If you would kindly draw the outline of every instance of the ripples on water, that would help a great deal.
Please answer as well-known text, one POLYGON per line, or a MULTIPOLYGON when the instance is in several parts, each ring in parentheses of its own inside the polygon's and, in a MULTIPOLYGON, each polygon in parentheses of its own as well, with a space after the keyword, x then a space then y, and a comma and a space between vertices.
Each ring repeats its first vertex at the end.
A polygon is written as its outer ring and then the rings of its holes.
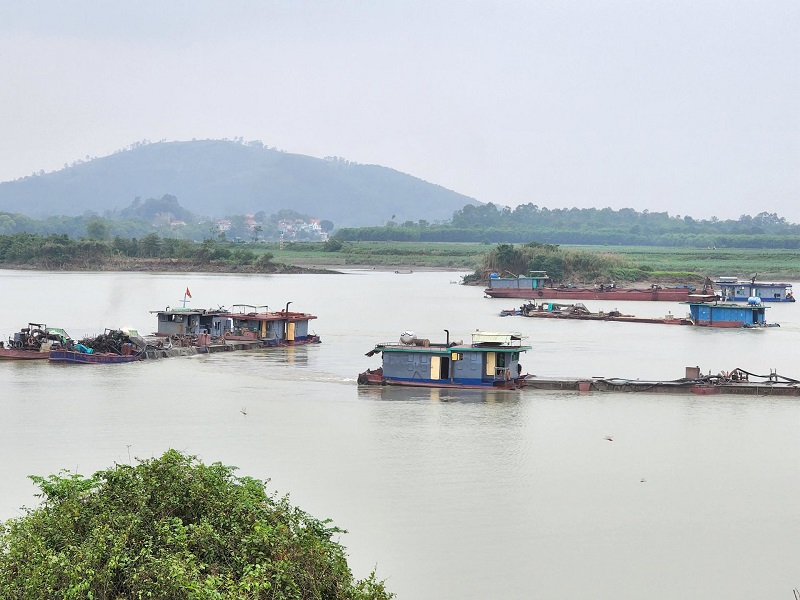
MULTIPOLYGON (((6 518, 35 501, 28 474, 49 474, 66 467, 84 473, 138 457, 156 456, 170 447, 240 467, 241 473, 271 480, 270 485, 316 516, 329 517, 350 532, 342 538, 358 577, 375 567, 401 598, 787 598, 799 583, 798 519, 800 410, 795 399, 439 390, 393 388, 363 389, 355 384, 357 373, 380 362, 364 355, 377 342, 393 341, 406 328, 431 339, 464 338, 475 329, 523 331, 534 350, 525 356, 524 367, 534 374, 676 379, 691 365, 715 372, 738 366, 754 372, 800 376, 796 353, 800 323, 795 305, 775 306, 767 315, 783 327, 767 331, 723 331, 652 325, 549 321, 497 316, 514 302, 484 299, 479 289, 452 285, 453 273, 356 273, 339 276, 238 276, 3 272, 2 335, 6 336, 29 321, 43 321, 79 336, 125 325, 149 332, 155 324, 148 311, 175 305, 188 285, 196 306, 241 303, 285 305, 319 315, 312 327, 324 340, 317 346, 181 358, 147 363, 95 367, 0 363, 0 516, 6 518)), ((685 313, 680 305, 632 302, 624 311, 644 316, 685 313)))

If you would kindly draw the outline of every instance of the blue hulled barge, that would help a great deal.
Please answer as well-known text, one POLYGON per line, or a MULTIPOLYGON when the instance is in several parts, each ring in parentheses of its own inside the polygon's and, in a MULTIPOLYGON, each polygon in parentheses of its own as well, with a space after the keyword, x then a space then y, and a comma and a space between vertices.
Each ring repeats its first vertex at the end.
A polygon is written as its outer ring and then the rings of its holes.
POLYGON ((379 343, 365 355, 370 357, 376 354, 382 354, 382 366, 373 370, 369 369, 358 376, 358 383, 364 385, 394 385, 401 386, 494 389, 518 389, 524 387, 527 375, 522 373, 519 356, 531 347, 522 345, 522 337, 520 333, 474 332, 470 344, 449 341, 449 333, 446 329, 447 339, 446 343, 432 343, 427 339, 418 339, 413 332, 404 332, 397 343, 379 343))

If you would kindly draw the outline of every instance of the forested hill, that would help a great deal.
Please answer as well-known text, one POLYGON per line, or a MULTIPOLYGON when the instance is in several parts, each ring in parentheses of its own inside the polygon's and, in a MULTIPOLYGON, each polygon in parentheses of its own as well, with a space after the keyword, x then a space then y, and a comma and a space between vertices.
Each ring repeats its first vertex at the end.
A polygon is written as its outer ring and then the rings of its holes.
POLYGON ((268 214, 288 209, 334 222, 338 226, 361 226, 382 224, 390 220, 402 221, 423 219, 429 221, 447 220, 466 204, 480 204, 474 199, 386 167, 353 163, 337 158, 322 159, 266 148, 259 142, 244 143, 232 141, 203 140, 199 141, 143 143, 112 155, 74 164, 56 172, 36 175, 0 184, 0 210, 40 218, 53 215, 75 216, 90 210, 101 215, 128 207, 137 198, 157 198, 167 194, 175 196, 183 207, 195 214, 214 217, 263 211, 268 214))

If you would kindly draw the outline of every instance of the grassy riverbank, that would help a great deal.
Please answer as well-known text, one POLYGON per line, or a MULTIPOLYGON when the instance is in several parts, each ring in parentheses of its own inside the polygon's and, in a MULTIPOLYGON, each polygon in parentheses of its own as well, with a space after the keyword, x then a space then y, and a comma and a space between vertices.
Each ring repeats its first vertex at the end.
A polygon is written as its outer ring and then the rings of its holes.
MULTIPOLYGON (((725 275, 747 278, 758 274, 759 278, 775 278, 800 279, 800 250, 729 249, 622 246, 571 246, 561 245, 560 249, 582 251, 595 254, 618 257, 622 263, 628 263, 632 269, 642 268, 654 278, 709 277, 713 278, 725 275)), ((425 268, 447 270, 475 270, 481 267, 484 256, 497 246, 479 243, 382 242, 347 242, 335 251, 324 251, 325 244, 286 244, 282 250, 278 245, 264 245, 278 262, 309 267, 344 268, 359 266, 382 268, 425 268)))
MULTIPOLYGON (((125 241, 70 240, 64 236, 45 238, 20 234, 0 239, 0 264, 0 268, 61 270, 277 273, 320 273, 360 267, 390 270, 400 269, 470 271, 496 270, 496 265, 486 265, 485 257, 500 247, 520 249, 526 245, 493 245, 482 243, 442 242, 341 242, 335 239, 324 243, 238 243, 207 240, 200 244, 157 237, 125 241)), ((723 276, 800 279, 800 250, 728 249, 625 246, 557 246, 541 245, 566 255, 585 253, 598 256, 596 261, 581 260, 572 262, 607 264, 606 272, 591 276, 622 281, 693 280, 723 276)), ((504 267, 518 275, 533 267, 555 272, 549 265, 531 267, 527 262, 504 267)))
POLYGON ((484 254, 492 249, 491 245, 476 243, 422 242, 348 242, 334 244, 304 243, 284 244, 282 248, 279 244, 262 244, 265 251, 273 255, 275 261, 308 267, 345 268, 365 266, 383 269, 406 268, 421 268, 443 270, 474 270, 480 263, 484 254))
POLYGON ((639 265, 646 265, 654 271, 685 271, 697 273, 714 278, 720 276, 734 276, 749 278, 758 275, 758 279, 775 278, 800 279, 800 251, 796 250, 771 249, 689 248, 626 246, 577 246, 573 248, 593 252, 612 253, 639 265))

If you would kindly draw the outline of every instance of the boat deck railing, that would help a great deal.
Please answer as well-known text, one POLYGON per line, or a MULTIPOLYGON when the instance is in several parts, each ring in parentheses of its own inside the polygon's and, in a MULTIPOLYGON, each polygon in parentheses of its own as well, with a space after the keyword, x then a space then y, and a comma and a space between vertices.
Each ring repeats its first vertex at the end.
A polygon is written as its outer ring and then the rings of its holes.
POLYGON ((499 350, 516 349, 522 350, 529 349, 529 346, 523 345, 521 340, 515 340, 508 343, 502 343, 484 342, 467 344, 461 343, 448 343, 406 344, 399 342, 393 342, 377 343, 374 348, 367 353, 367 356, 371 356, 384 350, 407 350, 411 351, 438 350, 454 350, 468 348, 474 348, 489 351, 495 349, 499 350))
MULTIPOLYGON (((400 342, 385 342, 383 343, 378 343, 374 346, 379 349, 384 348, 422 349, 426 349, 430 348, 437 349, 444 349, 458 346, 458 344, 452 343, 449 344, 443 343, 413 344, 415 343, 407 344, 400 342)), ((459 345, 463 347, 463 344, 459 345)))
POLYGON ((270 313, 269 306, 265 305, 258 306, 246 304, 234 304, 231 310, 231 314, 238 315, 266 315, 270 313))
POLYGON ((505 380, 510 379, 512 374, 510 369, 507 367, 495 367, 495 372, 494 376, 495 380, 505 380))

